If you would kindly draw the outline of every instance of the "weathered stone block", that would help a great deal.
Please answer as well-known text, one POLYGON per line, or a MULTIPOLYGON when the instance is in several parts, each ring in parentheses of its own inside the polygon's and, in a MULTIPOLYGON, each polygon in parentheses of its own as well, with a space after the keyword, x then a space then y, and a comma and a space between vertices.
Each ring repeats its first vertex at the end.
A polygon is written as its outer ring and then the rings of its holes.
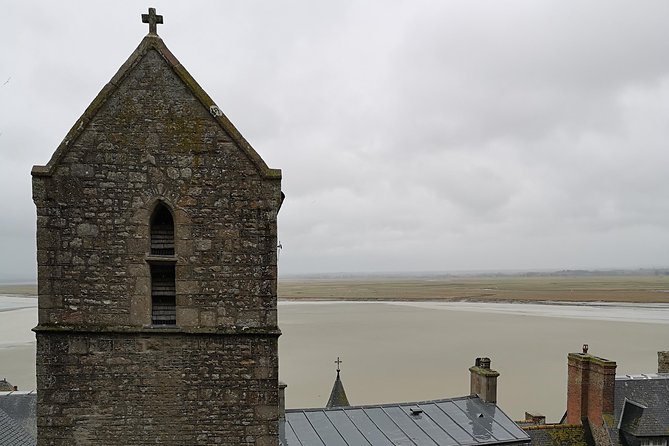
POLYGON ((177 308, 176 313, 177 322, 180 326, 187 327, 194 327, 199 325, 199 310, 192 308, 177 308))

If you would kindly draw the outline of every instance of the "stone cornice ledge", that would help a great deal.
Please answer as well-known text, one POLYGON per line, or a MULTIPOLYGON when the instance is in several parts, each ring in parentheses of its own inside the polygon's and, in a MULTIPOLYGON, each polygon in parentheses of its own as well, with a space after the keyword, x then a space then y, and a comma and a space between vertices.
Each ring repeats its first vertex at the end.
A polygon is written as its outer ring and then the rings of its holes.
POLYGON ((85 333, 118 334, 130 333, 137 334, 168 335, 193 334, 191 335, 256 335, 277 336, 281 336, 281 330, 277 327, 178 327, 148 326, 144 327, 126 326, 102 326, 98 327, 65 325, 38 325, 31 330, 37 333, 49 332, 52 333, 85 333))

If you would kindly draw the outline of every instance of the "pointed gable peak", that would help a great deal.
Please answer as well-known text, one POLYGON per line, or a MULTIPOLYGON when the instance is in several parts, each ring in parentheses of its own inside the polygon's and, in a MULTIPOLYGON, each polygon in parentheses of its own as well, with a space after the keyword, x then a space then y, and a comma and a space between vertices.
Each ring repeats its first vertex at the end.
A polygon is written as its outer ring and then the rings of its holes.
POLYGON ((101 108, 117 90, 127 76, 146 56, 152 50, 156 51, 183 83, 191 94, 207 109, 212 117, 218 124, 230 137, 253 164, 260 175, 265 178, 272 179, 281 179, 281 169, 270 169, 261 157, 246 140, 206 92, 202 88, 167 47, 156 31, 156 25, 164 23, 161 15, 155 15, 155 8, 149 8, 149 14, 142 14, 143 22, 148 23, 150 27, 149 32, 142 40, 135 50, 119 69, 109 82, 99 93, 83 114, 75 123, 45 166, 33 165, 32 176, 51 176, 59 161, 68 150, 69 146, 76 140, 101 108))

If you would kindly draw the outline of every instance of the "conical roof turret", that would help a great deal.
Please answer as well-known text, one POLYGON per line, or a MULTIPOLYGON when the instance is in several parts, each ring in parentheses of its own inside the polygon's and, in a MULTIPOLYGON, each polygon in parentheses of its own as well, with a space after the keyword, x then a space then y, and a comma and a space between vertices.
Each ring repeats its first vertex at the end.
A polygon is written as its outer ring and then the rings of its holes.
POLYGON ((343 384, 340 377, 340 370, 339 365, 341 362, 339 358, 337 358, 337 373, 336 378, 327 403, 325 408, 341 407, 345 407, 350 406, 343 384))

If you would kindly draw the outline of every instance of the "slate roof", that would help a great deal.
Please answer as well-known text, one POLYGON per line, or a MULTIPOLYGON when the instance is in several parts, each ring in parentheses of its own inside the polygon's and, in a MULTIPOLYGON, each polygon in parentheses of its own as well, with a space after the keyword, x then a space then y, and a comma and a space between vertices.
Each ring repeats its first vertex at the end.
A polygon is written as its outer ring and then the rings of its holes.
POLYGON ((416 446, 455 446, 529 443, 530 437, 494 404, 484 402, 477 396, 473 396, 409 403, 401 403, 333 408, 287 410, 285 422, 280 423, 280 438, 282 446, 388 446, 393 445, 416 446))
POLYGON ((35 446, 37 441, 26 432, 8 415, 4 411, 0 409, 0 446, 35 446))
POLYGON ((34 392, 0 392, 0 446, 35 446, 37 443, 37 434, 36 415, 35 410, 37 402, 37 394, 34 392))
POLYGON ((523 428, 530 436, 532 446, 587 446, 588 444, 584 426, 580 425, 548 424, 549 425, 528 426, 523 428))
MULTIPOLYGON (((36 420, 36 413, 37 395, 35 391, 13 391, 9 392, 0 392, 0 410, 13 421, 13 423, 35 440, 37 435, 36 420)), ((0 442, 0 446, 5 443, 0 442)))
POLYGON ((645 374, 643 375, 633 375, 617 376, 615 382, 614 421, 616 427, 620 424, 621 431, 638 437, 649 436, 667 436, 669 423, 669 374, 645 374))

